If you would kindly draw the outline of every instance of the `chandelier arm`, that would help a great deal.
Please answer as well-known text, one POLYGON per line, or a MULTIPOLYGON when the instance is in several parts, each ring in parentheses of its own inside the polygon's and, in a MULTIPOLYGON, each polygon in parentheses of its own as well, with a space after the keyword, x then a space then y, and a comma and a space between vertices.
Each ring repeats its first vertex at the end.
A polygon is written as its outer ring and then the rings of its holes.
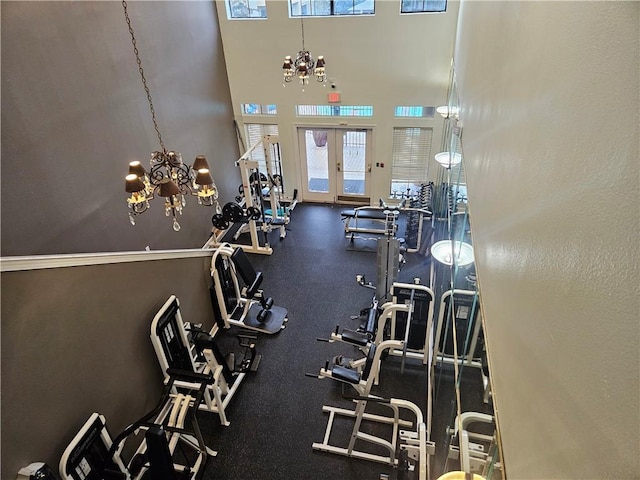
POLYGON ((137 43, 128 13, 126 0, 122 0, 122 3, 126 22, 131 36, 133 48, 142 82, 146 94, 155 130, 157 134, 162 151, 167 152, 161 136, 157 122, 154 108, 149 88, 147 84, 141 60, 137 46, 137 43))
POLYGON ((155 186, 170 178, 170 171, 164 163, 157 162, 159 163, 152 163, 150 173, 149 171, 149 176, 151 184, 155 186))
POLYGON ((187 194, 192 191, 191 182, 192 178, 191 172, 193 171, 186 165, 183 164, 175 168, 175 180, 182 194, 187 194))

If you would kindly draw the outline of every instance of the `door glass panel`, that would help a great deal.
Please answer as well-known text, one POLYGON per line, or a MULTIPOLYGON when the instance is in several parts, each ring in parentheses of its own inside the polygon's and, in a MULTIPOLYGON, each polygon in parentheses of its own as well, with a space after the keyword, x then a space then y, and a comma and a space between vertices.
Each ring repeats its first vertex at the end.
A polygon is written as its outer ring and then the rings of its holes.
POLYGON ((343 183, 342 194, 351 195, 365 195, 365 189, 366 148, 366 131, 345 131, 343 134, 343 146, 342 153, 343 169, 342 167, 343 183))
POLYGON ((308 192, 318 192, 325 193, 329 192, 328 146, 327 145, 328 132, 325 130, 306 130, 305 135, 308 187, 308 192))

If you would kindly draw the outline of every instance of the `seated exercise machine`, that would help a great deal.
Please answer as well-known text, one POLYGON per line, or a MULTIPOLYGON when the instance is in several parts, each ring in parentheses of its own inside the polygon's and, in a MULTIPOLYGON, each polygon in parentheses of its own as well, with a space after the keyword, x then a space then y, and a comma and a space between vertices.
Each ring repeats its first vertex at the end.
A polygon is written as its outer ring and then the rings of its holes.
POLYGON ((59 467, 62 480, 138 480, 144 478, 151 480, 194 480, 201 477, 208 457, 218 454, 205 445, 197 420, 196 411, 207 386, 212 380, 212 376, 170 369, 166 374, 170 377, 161 400, 154 409, 129 426, 113 440, 109 433, 104 416, 97 413, 92 414, 64 451, 59 467), (139 430, 144 430, 144 435, 130 461, 125 463, 123 456, 123 449, 127 440, 139 430), (194 387, 187 392, 175 395, 171 392, 176 381, 187 382, 194 387))
MULTIPOLYGON (((359 350, 364 353, 364 357, 356 359, 339 355, 333 358, 333 365, 351 369, 361 373, 367 363, 370 351, 370 347, 378 345, 382 340, 382 333, 378 337, 377 332, 382 332, 384 331, 390 310, 394 307, 404 308, 404 306, 394 306, 386 303, 382 310, 377 307, 379 306, 375 298, 371 306, 361 311, 359 318, 363 320, 359 327, 355 330, 345 328, 340 331, 340 325, 336 325, 335 330, 328 339, 324 338, 317 338, 318 341, 323 341, 331 343, 338 342, 346 343, 355 347, 359 350)), ((378 378, 375 378, 373 383, 378 384, 378 378)))
MULTIPOLYGON (((400 340, 404 341, 402 352, 392 348, 388 354, 403 357, 403 366, 405 358, 413 358, 422 360, 423 365, 430 362, 429 357, 433 355, 433 321, 434 293, 430 287, 420 284, 417 278, 413 284, 398 282, 392 282, 387 296, 391 299, 382 306, 382 313, 379 321, 376 325, 375 343, 380 343, 383 339, 400 340)), ((361 285, 371 288, 376 288, 365 282, 363 275, 359 275, 355 278, 361 285)))
POLYGON ((256 272, 241 247, 233 247, 229 244, 223 244, 217 248, 212 258, 211 265, 211 276, 214 284, 210 287, 212 304, 217 322, 220 328, 228 329, 232 326, 237 326, 263 333, 272 334, 277 333, 286 326, 288 311, 284 308, 274 305, 272 297, 265 297, 264 292, 260 289, 263 279, 262 272, 256 272))
MULTIPOLYGON (((181 314, 179 300, 172 294, 152 320, 150 337, 166 382, 171 381, 167 370, 174 369, 212 376, 212 380, 207 386, 202 396, 202 402, 198 404, 198 409, 218 413, 222 425, 229 425, 226 415, 226 408, 233 397, 247 372, 256 370, 261 358, 256 353, 254 337, 246 335, 239 335, 240 346, 244 352, 241 361, 236 365, 235 356, 224 356, 217 345, 214 336, 202 331, 200 327, 184 322, 181 314)), ((173 393, 177 394, 182 388, 192 388, 191 382, 173 381, 173 393)))
POLYGON ((426 479, 429 468, 429 456, 434 454, 435 446, 429 439, 431 423, 431 402, 428 403, 428 411, 425 419, 419 408, 410 402, 396 398, 386 399, 371 394, 371 390, 378 373, 381 356, 390 349, 403 349, 401 341, 387 340, 377 345, 373 344, 369 345, 365 364, 361 372, 338 365, 330 366, 328 361, 317 375, 307 374, 308 377, 329 378, 351 385, 357 394, 352 399, 356 404, 354 410, 324 405, 323 409, 329 416, 323 441, 313 443, 313 449, 355 458, 398 466, 397 452, 399 448, 409 451, 411 457, 420 461, 419 471, 424 473, 419 479, 426 479), (330 443, 335 416, 352 418, 354 422, 349 442, 345 448, 330 443), (389 425, 393 428, 390 438, 384 438, 362 431, 361 427, 367 422, 389 425), (378 403, 391 409, 392 417, 365 412, 368 402, 378 403), (385 450, 386 456, 356 449, 356 441, 367 442, 385 450), (416 424, 400 418, 400 409, 410 410, 416 417, 416 424))
MULTIPOLYGON (((365 319, 356 330, 341 329, 338 324, 328 341, 333 342, 338 341, 354 345, 366 353, 369 345, 378 345, 387 340, 401 341, 402 346, 401 350, 393 346, 389 347, 387 354, 402 358, 401 373, 404 372, 405 361, 407 358, 420 360, 423 365, 432 364, 434 348, 433 343, 433 318, 434 294, 430 287, 417 283, 420 279, 414 279, 416 283, 411 284, 407 283, 395 282, 391 285, 390 292, 391 301, 385 302, 380 308, 374 296, 371 306, 361 311, 360 317, 365 319)), ((361 371, 363 359, 345 359, 341 357, 341 364, 361 371)), ((375 384, 379 383, 376 377, 375 384)))

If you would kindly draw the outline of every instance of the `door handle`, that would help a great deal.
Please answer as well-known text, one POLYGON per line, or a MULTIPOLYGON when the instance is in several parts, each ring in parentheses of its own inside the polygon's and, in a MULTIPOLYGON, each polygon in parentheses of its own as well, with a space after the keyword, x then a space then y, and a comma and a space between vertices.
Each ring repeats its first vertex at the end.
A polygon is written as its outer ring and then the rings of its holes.
POLYGON ((339 172, 341 171, 341 162, 337 162, 336 165, 338 173, 339 172))
POLYGON ((367 167, 368 173, 371 173, 372 169, 371 163, 369 163, 367 167))

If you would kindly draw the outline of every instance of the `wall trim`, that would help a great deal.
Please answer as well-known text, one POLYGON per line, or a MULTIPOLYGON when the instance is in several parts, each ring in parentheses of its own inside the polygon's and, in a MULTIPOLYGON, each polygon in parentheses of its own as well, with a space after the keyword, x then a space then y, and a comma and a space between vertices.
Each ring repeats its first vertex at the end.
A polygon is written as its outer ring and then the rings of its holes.
POLYGON ((204 249, 182 249, 178 250, 138 251, 77 254, 0 257, 0 272, 21 271, 94 265, 135 262, 200 257, 211 257, 216 250, 204 249))

